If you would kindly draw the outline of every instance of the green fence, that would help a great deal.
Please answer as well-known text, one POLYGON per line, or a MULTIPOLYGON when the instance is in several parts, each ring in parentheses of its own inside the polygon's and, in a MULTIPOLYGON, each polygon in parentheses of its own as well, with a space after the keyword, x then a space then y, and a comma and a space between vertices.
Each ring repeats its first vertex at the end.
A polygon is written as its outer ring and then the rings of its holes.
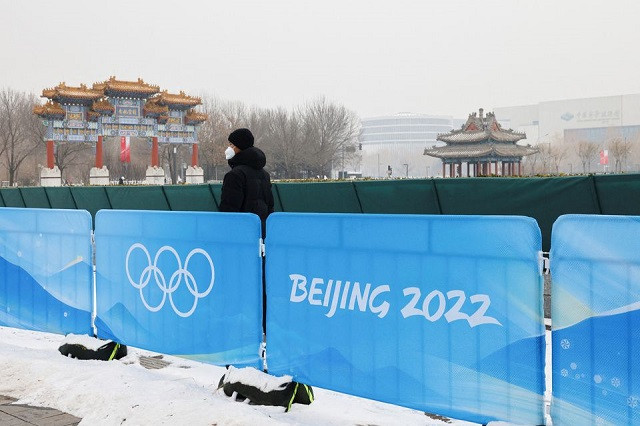
MULTIPOLYGON (((276 211, 334 213, 492 215, 522 215, 535 218, 542 231, 544 250, 548 252, 552 225, 559 215, 572 213, 640 215, 640 174, 537 178, 477 178, 322 182, 314 183, 277 182, 272 185, 276 211)), ((204 185, 83 187, 36 188, 0 188, 0 206, 13 207, 87 209, 93 216, 101 209, 171 210, 188 211, 219 211, 221 184, 204 185)))

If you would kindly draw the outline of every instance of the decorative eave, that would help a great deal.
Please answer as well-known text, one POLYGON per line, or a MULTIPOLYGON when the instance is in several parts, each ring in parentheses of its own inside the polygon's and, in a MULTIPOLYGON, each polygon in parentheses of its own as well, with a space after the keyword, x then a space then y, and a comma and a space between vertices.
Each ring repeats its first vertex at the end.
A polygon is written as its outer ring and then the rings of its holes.
POLYGON ((102 100, 96 101, 94 102, 92 106, 92 110, 103 115, 109 115, 109 116, 113 114, 115 110, 115 108, 109 101, 105 99, 100 99, 102 100))
POLYGON ((169 93, 165 90, 150 100, 160 105, 165 105, 172 109, 187 109, 192 108, 202 103, 201 98, 188 96, 182 91, 179 92, 179 94, 173 94, 169 93))
POLYGON ((91 110, 87 110, 86 113, 86 117, 88 121, 94 121, 92 122, 98 121, 99 118, 101 114, 95 111, 91 110))
POLYGON ((143 115, 146 117, 157 117, 161 115, 168 115, 168 106, 164 106, 158 105, 156 101, 152 98, 146 102, 143 108, 143 115))
POLYGON ((208 115, 204 113, 196 112, 195 110, 191 109, 189 110, 188 110, 184 118, 185 118, 185 123, 188 124, 196 124, 201 123, 207 120, 208 119, 208 115))
POLYGON ((147 98, 159 92, 160 90, 159 86, 147 84, 140 78, 136 81, 131 81, 117 80, 115 76, 111 76, 109 79, 103 82, 98 82, 93 84, 93 89, 101 92, 107 96, 147 98))
POLYGON ((48 98, 59 103, 75 103, 88 104, 98 99, 102 98, 103 95, 101 91, 87 88, 87 85, 82 84, 78 87, 67 86, 63 81, 57 87, 44 89, 42 93, 42 97, 48 98))
POLYGON ((51 101, 47 101, 44 105, 36 105, 33 109, 33 113, 41 117, 46 118, 54 118, 63 119, 65 116, 65 111, 59 103, 51 101))
POLYGON ((167 115, 160 115, 157 117, 157 121, 159 124, 163 124, 167 122, 169 118, 169 116, 167 115))
POLYGON ((469 159, 474 158, 520 158, 537 153, 537 149, 532 147, 506 143, 484 143, 482 144, 456 145, 431 148, 424 151, 425 155, 443 159, 460 159, 465 158, 469 159))

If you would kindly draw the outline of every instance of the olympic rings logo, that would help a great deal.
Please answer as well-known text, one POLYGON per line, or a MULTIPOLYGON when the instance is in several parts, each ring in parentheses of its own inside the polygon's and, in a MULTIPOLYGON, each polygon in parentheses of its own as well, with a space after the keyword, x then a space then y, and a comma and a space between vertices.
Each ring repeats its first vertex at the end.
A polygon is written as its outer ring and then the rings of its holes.
POLYGON ((142 302, 147 309, 152 312, 158 312, 164 305, 168 296, 171 305, 175 313, 181 317, 186 318, 193 314, 197 306, 198 300, 207 296, 212 290, 215 278, 215 269, 211 258, 207 252, 200 248, 192 249, 187 256, 183 267, 180 257, 174 248, 170 246, 164 246, 159 249, 152 263, 150 254, 146 247, 140 243, 134 243, 128 250, 126 256, 125 265, 127 278, 132 286, 139 290, 142 302), (199 255, 203 256, 210 266, 211 276, 208 286, 204 292, 199 292, 195 278, 192 273, 188 270, 189 263, 194 255, 199 255), (193 304, 189 310, 185 312, 181 311, 175 304, 173 298, 173 293, 178 289, 183 279, 183 277, 188 290, 194 297, 193 304), (136 279, 132 278, 129 267, 130 256, 134 250, 141 250, 146 257, 147 261, 147 265, 136 279), (175 258, 177 262, 178 268, 170 277, 168 283, 164 274, 157 266, 159 257, 165 252, 171 253, 175 258), (143 289, 149 284, 152 275, 157 286, 162 292, 162 298, 159 304, 155 306, 151 306, 146 300, 143 293, 143 289))

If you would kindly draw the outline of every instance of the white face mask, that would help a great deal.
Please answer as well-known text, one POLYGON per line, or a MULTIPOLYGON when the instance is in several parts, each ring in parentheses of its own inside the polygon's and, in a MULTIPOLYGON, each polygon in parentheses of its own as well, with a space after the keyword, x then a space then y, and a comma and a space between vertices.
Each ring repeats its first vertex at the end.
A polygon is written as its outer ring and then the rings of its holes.
POLYGON ((224 150, 225 157, 228 161, 229 160, 235 156, 235 152, 232 147, 227 147, 225 151, 224 150))

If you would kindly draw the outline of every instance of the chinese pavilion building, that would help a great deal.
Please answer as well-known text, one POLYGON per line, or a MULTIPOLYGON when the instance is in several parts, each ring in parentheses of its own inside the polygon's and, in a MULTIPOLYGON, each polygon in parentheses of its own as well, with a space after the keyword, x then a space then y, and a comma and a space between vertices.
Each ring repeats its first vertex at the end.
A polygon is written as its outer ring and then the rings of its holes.
POLYGON ((466 164, 466 176, 486 176, 490 175, 513 176, 521 176, 522 172, 521 162, 523 157, 538 152, 537 149, 516 144, 519 140, 527 138, 525 134, 503 129, 496 119, 494 113, 483 114, 483 109, 479 109, 479 114, 472 113, 461 129, 438 135, 436 140, 444 142, 445 146, 425 149, 424 154, 442 159, 442 176, 447 177, 447 165, 449 170, 448 177, 456 177, 465 176, 465 162, 466 164))
POLYGON ((157 86, 146 83, 141 79, 134 81, 122 81, 112 77, 104 82, 96 83, 90 88, 83 84, 78 87, 72 87, 62 83, 53 88, 43 90, 42 97, 50 99, 43 105, 34 107, 34 113, 42 118, 47 129, 45 136, 47 148, 47 168, 41 171, 41 185, 59 185, 60 172, 54 163, 54 142, 75 142, 96 143, 95 167, 90 170, 90 182, 94 184, 109 184, 109 174, 102 160, 103 137, 121 138, 121 147, 129 147, 129 137, 148 138, 152 140, 151 164, 147 170, 147 183, 164 183, 164 171, 159 167, 158 143, 177 144, 190 144, 192 148, 192 165, 187 170, 187 182, 203 183, 202 169, 197 166, 198 156, 197 133, 198 126, 206 120, 208 115, 195 111, 195 107, 201 104, 201 99, 189 96, 183 92, 172 94, 162 90, 157 86))

